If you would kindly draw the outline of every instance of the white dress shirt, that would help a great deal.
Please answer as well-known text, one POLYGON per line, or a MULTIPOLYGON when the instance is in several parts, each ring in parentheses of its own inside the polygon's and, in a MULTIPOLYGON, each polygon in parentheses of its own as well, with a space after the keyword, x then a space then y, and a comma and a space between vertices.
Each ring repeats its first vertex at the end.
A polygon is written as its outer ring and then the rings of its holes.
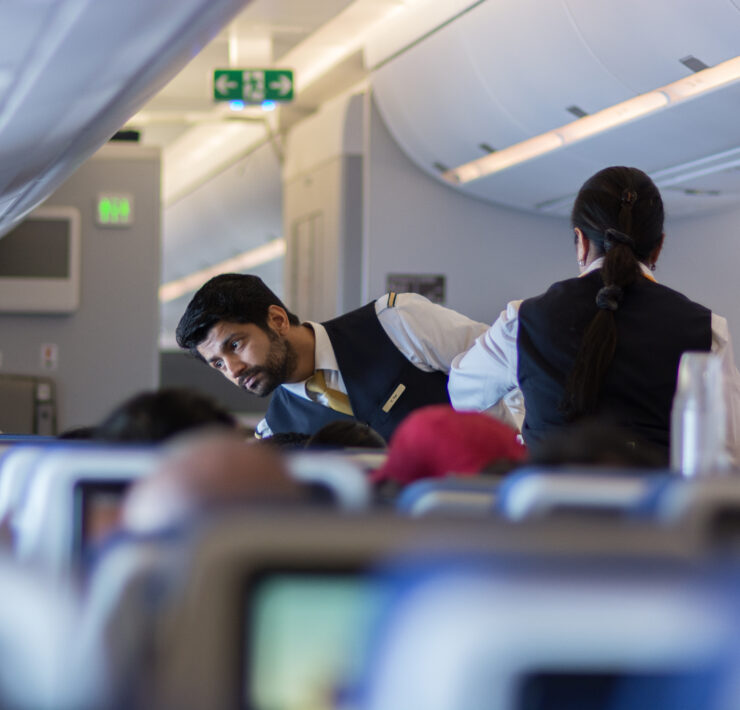
MULTIPOLYGON (((463 410, 489 411, 512 392, 519 393, 517 375, 518 353, 517 349, 518 315, 521 300, 511 301, 490 328, 478 338, 470 350, 455 357, 452 363, 449 379, 449 391, 451 402, 456 409, 463 410)), ((734 461, 740 463, 740 375, 735 364, 732 342, 726 318, 711 313, 712 352, 719 355, 722 361, 727 415, 727 447, 734 461)), ((584 276, 601 267, 604 257, 594 260, 580 275, 584 276)), ((654 277, 644 264, 640 264, 644 273, 654 277)))
MULTIPOLYGON (((433 303, 423 296, 412 293, 397 293, 394 306, 388 307, 389 293, 376 300, 375 309, 380 324, 397 349, 416 367, 425 372, 440 371, 447 374, 456 355, 469 349, 478 337, 489 328, 486 324, 474 321, 455 311, 433 303)), ((329 388, 347 393, 332 345, 324 326, 318 323, 308 322, 315 335, 315 370, 323 370, 326 383, 329 388)), ((295 395, 328 406, 325 395, 307 391, 305 380, 297 383, 288 383, 281 385, 295 395)), ((257 426, 257 434, 261 437, 273 435, 265 419, 257 426)), ((503 410, 500 406, 496 411, 503 410)))

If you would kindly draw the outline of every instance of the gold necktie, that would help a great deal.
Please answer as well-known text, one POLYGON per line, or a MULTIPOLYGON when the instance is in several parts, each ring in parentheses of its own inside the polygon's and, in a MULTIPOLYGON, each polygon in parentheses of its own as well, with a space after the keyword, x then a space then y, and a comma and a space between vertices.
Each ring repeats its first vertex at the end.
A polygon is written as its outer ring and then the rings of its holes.
POLYGON ((338 390, 327 387, 325 377, 322 370, 317 370, 312 377, 307 380, 305 386, 307 391, 313 393, 323 395, 326 399, 328 406, 334 410, 350 416, 354 416, 351 406, 348 395, 338 390))

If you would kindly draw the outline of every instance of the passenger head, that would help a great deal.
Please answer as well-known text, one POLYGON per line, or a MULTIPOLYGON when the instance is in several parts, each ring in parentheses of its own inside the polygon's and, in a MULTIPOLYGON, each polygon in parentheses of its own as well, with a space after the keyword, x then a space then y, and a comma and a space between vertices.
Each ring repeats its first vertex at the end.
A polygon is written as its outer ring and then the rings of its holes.
POLYGON ((518 442, 517 431, 490 416, 477 412, 459 412, 446 405, 432 405, 413 411, 397 428, 390 442, 386 462, 372 477, 373 482, 393 481, 402 486, 420 479, 442 477, 452 474, 474 474, 479 473, 494 463, 508 463, 512 469, 526 457, 526 448, 518 442))
POLYGON ((160 442, 180 433, 202 427, 224 427, 235 429, 236 422, 232 415, 209 397, 192 390, 173 388, 141 393, 124 402, 113 410, 95 430, 95 439, 110 442, 132 442, 149 443, 160 442))
POLYGON ((382 436, 367 424, 354 420, 337 420, 324 426, 310 438, 306 444, 306 448, 349 448, 354 447, 382 449, 386 448, 386 443, 382 436))
POLYGON ((552 430, 535 446, 530 450, 530 463, 537 465, 552 466, 567 466, 572 465, 600 467, 638 468, 642 469, 667 468, 668 462, 666 454, 647 441, 643 440, 633 432, 622 428, 608 420, 598 419, 589 419, 578 422, 566 427, 552 430))
POLYGON ((97 427, 91 426, 79 426, 66 429, 57 436, 57 439, 64 440, 73 440, 77 441, 94 439, 97 433, 97 427))
POLYGON ((257 442, 261 445, 268 446, 283 451, 292 451, 304 449, 311 436, 307 434, 296 432, 281 432, 261 439, 257 442))
POLYGON ((252 323, 264 331, 268 331, 268 310, 270 306, 277 306, 285 310, 291 325, 299 325, 299 319, 286 308, 282 301, 257 276, 232 273, 226 273, 212 278, 198 290, 189 303, 176 329, 176 337, 179 346, 190 351, 194 356, 203 359, 196 347, 206 339, 210 330, 220 321, 235 323, 252 323))
POLYGON ((153 532, 181 525, 199 514, 234 505, 269 505, 293 503, 301 500, 303 493, 299 485, 290 478, 279 453, 269 447, 245 443, 233 434, 222 432, 201 432, 172 442, 156 470, 148 477, 137 481, 126 496, 122 516, 124 526, 130 531, 142 533, 153 532))
POLYGON ((639 261, 653 267, 662 246, 664 213, 662 199, 656 186, 645 173, 635 168, 623 167, 609 167, 595 174, 582 187, 575 201, 571 219, 577 242, 587 243, 589 255, 605 257, 601 270, 604 287, 599 290, 596 299, 597 311, 585 332, 572 370, 567 381, 565 395, 561 405, 562 412, 569 421, 595 412, 602 383, 615 351, 617 334, 614 314, 618 309, 626 291, 641 274, 639 261))

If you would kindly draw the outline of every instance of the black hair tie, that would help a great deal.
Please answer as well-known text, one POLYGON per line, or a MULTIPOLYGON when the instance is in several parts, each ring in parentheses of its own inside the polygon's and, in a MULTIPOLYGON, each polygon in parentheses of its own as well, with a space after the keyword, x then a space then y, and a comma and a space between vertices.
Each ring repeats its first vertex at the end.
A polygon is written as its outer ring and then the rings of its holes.
POLYGON ((635 243, 633 238, 626 234, 613 228, 609 228, 604 231, 604 245, 607 252, 614 244, 624 244, 634 250, 635 243))
POLYGON ((596 304, 599 309, 614 311, 618 310, 619 304, 623 297, 623 289, 616 285, 601 287, 596 296, 596 304))

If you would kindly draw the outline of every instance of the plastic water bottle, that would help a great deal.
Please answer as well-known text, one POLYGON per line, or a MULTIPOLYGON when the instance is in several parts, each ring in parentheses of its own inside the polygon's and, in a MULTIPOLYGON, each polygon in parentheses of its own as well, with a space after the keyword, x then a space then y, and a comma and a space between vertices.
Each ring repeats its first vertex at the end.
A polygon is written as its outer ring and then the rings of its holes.
POLYGON ((720 360, 718 356, 705 352, 688 352, 683 354, 679 365, 677 386, 671 414, 671 441, 670 450, 671 468, 685 476, 690 477, 720 472, 728 468, 729 459, 725 447, 726 413, 723 392, 723 380, 720 360))

